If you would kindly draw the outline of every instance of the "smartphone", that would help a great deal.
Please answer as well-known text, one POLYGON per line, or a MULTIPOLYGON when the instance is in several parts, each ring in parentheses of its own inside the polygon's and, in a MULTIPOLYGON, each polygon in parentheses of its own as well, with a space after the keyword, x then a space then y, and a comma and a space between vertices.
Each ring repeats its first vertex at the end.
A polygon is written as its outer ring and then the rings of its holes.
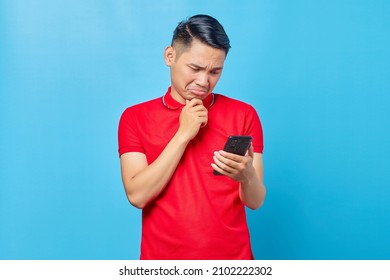
MULTIPOLYGON (((232 153, 243 156, 245 155, 250 146, 252 141, 252 137, 250 136, 229 136, 229 137, 226 142, 224 147, 223 150, 227 152, 232 153)), ((218 172, 214 170, 213 169, 213 174, 216 175, 220 175, 222 174, 218 172)))

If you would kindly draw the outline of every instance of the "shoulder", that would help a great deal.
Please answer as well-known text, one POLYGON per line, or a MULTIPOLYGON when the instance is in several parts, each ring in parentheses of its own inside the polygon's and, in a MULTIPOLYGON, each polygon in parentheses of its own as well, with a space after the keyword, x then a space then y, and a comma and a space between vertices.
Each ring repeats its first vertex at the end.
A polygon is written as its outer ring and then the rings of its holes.
POLYGON ((215 93, 215 101, 219 106, 220 107, 225 108, 230 107, 235 109, 235 111, 253 112, 257 112, 256 111, 252 105, 243 101, 236 99, 220 94, 215 93))

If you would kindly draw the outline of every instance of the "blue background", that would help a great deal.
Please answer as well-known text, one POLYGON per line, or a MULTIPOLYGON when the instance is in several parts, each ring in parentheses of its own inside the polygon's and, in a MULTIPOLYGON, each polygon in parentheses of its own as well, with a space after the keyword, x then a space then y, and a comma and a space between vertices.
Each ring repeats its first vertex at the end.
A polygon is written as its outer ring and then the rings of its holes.
POLYGON ((259 211, 247 211, 255 256, 259 259, 390 259, 390 162, 389 124, 390 86, 390 1, 333 0, 327 1, 244 1, 127 1, 123 0, 101 1, 2 0, 0 6, 0 259, 137 259, 139 255, 141 212, 128 203, 121 183, 117 145, 117 124, 122 111, 128 106, 162 95, 169 85, 169 70, 163 62, 163 50, 170 42, 173 29, 180 20, 197 13, 207 13, 217 18, 224 26, 231 40, 232 47, 225 64, 224 73, 215 91, 253 104, 262 119, 265 138, 264 164, 266 185, 268 192, 265 204, 259 211))

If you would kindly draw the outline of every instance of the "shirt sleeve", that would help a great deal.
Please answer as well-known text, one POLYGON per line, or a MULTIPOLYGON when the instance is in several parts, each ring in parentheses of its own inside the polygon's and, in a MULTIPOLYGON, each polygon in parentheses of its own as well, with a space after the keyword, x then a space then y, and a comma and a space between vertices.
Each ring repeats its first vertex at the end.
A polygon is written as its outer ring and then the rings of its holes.
POLYGON ((245 134, 253 137, 253 141, 252 143, 254 150, 254 152, 259 153, 263 153, 264 146, 263 139, 263 132, 261 122, 259 117, 255 109, 251 106, 250 105, 248 111, 247 109, 246 120, 246 130, 247 130, 245 134))
POLYGON ((145 153, 145 151, 140 140, 140 136, 138 132, 139 131, 138 127, 139 123, 137 122, 136 113, 132 107, 125 109, 122 115, 119 122, 118 133, 118 152, 120 157, 123 153, 132 152, 138 152, 145 153))

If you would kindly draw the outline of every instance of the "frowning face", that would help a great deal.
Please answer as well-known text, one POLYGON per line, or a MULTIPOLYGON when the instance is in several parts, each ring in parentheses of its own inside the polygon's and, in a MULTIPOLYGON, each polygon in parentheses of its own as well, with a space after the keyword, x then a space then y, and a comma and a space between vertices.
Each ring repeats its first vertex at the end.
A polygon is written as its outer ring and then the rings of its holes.
POLYGON ((211 47, 195 39, 192 43, 190 47, 186 48, 182 46, 170 46, 165 49, 164 57, 166 64, 170 67, 171 77, 171 93, 173 98, 179 102, 185 104, 185 100, 190 100, 194 98, 198 98, 202 100, 209 94, 212 92, 221 76, 226 55, 224 50, 211 47))

